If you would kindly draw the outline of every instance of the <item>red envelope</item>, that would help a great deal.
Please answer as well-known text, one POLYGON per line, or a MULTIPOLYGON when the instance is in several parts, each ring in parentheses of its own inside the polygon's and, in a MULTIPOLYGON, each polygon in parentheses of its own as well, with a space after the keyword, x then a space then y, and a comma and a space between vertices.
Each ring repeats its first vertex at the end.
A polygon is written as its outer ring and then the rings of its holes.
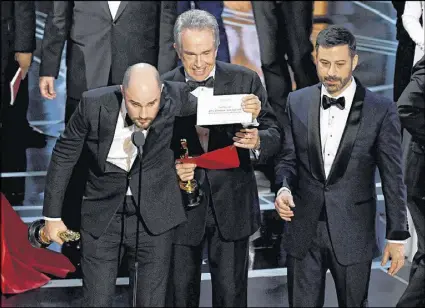
POLYGON ((202 168, 209 169, 228 169, 235 168, 239 167, 240 163, 236 147, 232 145, 233 146, 229 146, 200 155, 202 156, 188 158, 184 159, 178 159, 177 161, 184 163, 193 163, 202 168))
POLYGON ((64 278, 68 273, 76 270, 70 261, 62 254, 46 249, 32 247, 28 239, 28 226, 23 222, 2 193, 0 193, 1 197, 1 290, 3 294, 12 294, 21 293, 33 289, 38 288, 47 283, 51 278, 44 274, 45 273, 64 278))
POLYGON ((10 83, 10 92, 11 96, 10 103, 11 107, 13 105, 17 96, 17 94, 19 90, 20 84, 23 78, 23 76, 21 68, 18 68, 17 73, 16 71, 15 75, 10 83))

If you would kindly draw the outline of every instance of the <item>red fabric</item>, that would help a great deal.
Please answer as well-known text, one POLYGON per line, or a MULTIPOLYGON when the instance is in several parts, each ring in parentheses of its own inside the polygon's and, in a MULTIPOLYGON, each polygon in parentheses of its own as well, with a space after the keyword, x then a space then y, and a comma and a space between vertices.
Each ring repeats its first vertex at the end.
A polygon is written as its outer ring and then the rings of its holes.
POLYGON ((179 159, 180 162, 185 163, 193 163, 202 168, 209 169, 226 169, 235 168, 239 167, 240 163, 236 147, 232 145, 230 146, 206 153, 200 156, 184 159, 179 159))
POLYGON ((63 278, 69 273, 76 270, 70 261, 62 254, 46 249, 32 247, 28 239, 28 226, 23 222, 2 193, 0 193, 1 197, 1 289, 3 294, 14 294, 23 292, 40 287, 48 282, 51 278, 42 273, 49 274, 63 278))

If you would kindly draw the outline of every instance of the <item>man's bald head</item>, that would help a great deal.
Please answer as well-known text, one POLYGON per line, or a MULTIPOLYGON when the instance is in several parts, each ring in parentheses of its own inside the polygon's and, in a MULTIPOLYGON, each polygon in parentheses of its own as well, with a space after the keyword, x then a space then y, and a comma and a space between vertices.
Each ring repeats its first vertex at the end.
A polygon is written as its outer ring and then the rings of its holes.
POLYGON ((137 63, 127 68, 126 72, 125 72, 122 85, 124 89, 128 88, 132 82, 133 85, 146 86, 144 85, 150 86, 154 86, 155 84, 159 87, 161 86, 161 82, 159 73, 155 67, 150 64, 146 63, 137 63))
POLYGON ((126 71, 123 80, 122 89, 128 114, 134 123, 140 128, 147 129, 155 118, 159 110, 161 95, 161 85, 162 85, 158 71, 154 66, 146 63, 139 63, 129 67, 126 71))

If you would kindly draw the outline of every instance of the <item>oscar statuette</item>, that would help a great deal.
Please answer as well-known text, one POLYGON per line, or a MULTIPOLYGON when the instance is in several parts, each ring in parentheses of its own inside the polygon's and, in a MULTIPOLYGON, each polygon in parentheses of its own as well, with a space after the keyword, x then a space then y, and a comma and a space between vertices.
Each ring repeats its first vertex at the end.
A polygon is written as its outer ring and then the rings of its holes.
MULTIPOLYGON (((183 199, 186 209, 190 209, 195 207, 199 205, 201 200, 202 194, 200 191, 197 181, 194 179, 185 182, 180 180, 179 185, 182 192, 183 199)), ((180 140, 181 148, 181 152, 180 159, 189 158, 189 152, 186 138, 180 140)))
MULTIPOLYGON (((36 220, 29 226, 28 233, 28 238, 32 246, 38 248, 45 248, 49 246, 52 242, 46 236, 44 232, 45 220, 36 220)), ((58 236, 66 243, 78 241, 80 238, 80 233, 70 230, 65 230, 67 231, 59 232, 58 236)))

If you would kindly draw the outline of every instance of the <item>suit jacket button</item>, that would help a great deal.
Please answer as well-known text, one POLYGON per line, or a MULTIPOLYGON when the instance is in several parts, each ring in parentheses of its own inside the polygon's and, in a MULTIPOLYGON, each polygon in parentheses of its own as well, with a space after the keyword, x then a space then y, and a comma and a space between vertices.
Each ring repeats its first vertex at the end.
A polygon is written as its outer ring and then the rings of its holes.
POLYGON ((128 179, 129 180, 131 180, 131 176, 129 174, 128 179))
POLYGON ((327 187, 324 188, 325 191, 329 191, 329 188, 327 187))

